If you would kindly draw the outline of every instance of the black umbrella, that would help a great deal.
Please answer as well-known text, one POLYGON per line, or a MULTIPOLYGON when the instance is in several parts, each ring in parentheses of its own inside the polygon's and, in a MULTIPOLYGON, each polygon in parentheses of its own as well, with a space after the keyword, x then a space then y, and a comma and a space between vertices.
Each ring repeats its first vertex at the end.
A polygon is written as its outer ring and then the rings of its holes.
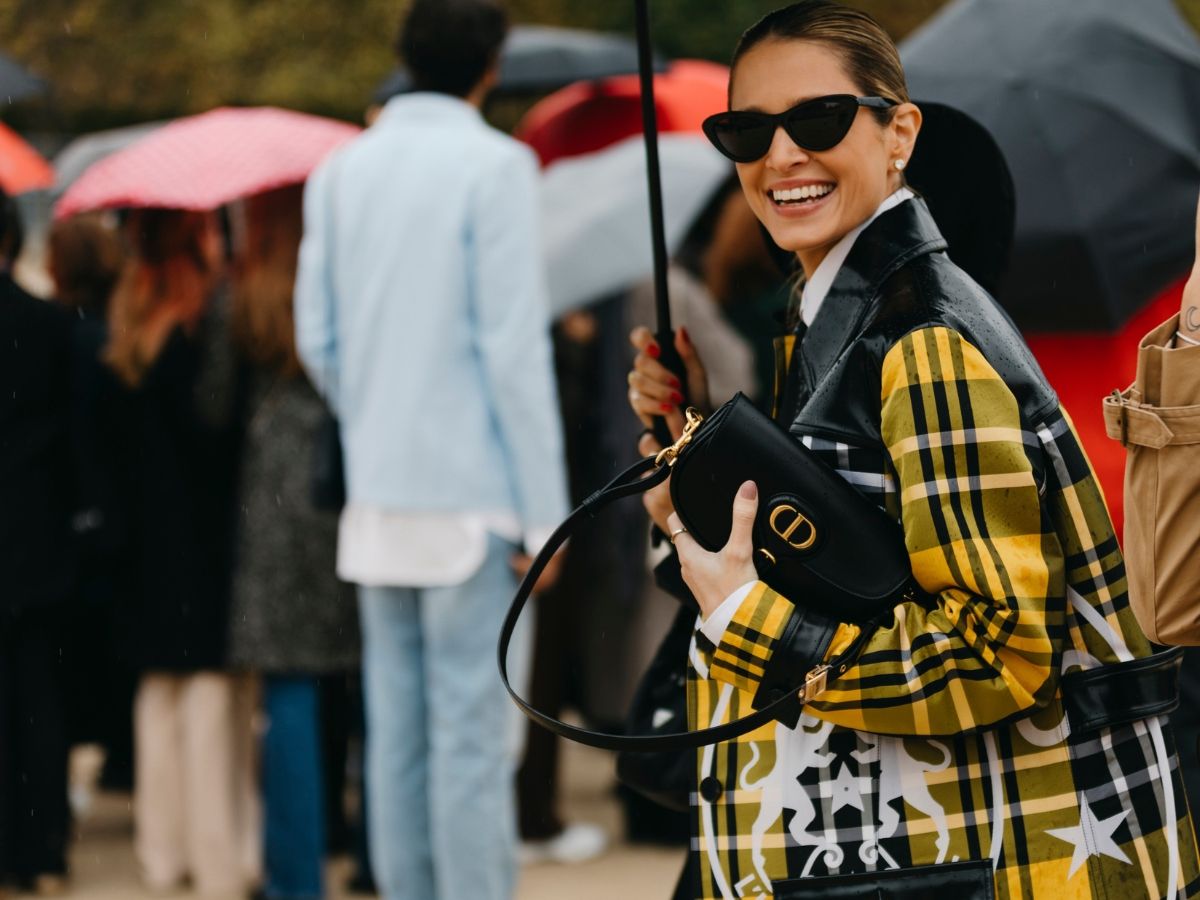
POLYGON ((1170 0, 1071 0, 957 0, 907 40, 901 48, 912 95, 942 101, 969 113, 994 135, 1010 165, 1017 190, 1016 232, 1010 268, 1000 298, 1020 325, 1029 330, 1115 330, 1187 268, 1191 257, 1191 218, 1200 175, 1200 42, 1170 0))
MULTIPOLYGON (((647 162, 647 172, 654 274, 653 280, 656 312, 655 336, 661 352, 660 362, 677 376, 682 384, 686 385, 682 362, 675 348, 668 291, 668 264, 658 143, 657 114, 654 93, 654 73, 652 45, 650 32, 648 0, 635 0, 638 60, 638 72, 640 81, 643 130, 647 162)), ((667 446, 673 439, 664 417, 657 417, 655 423, 654 434, 662 446, 667 446)))
MULTIPOLYGON (((636 45, 626 37, 577 29, 532 25, 518 25, 512 29, 501 53, 499 79, 496 91, 502 94, 532 94, 555 89, 571 83, 633 73, 637 70, 638 60, 636 45)), ((376 90, 372 99, 381 104, 393 96, 412 90, 411 78, 399 68, 389 75, 376 90)), ((656 61, 656 68, 662 70, 662 61, 656 61)))
POLYGON ((47 84, 41 79, 33 75, 6 55, 0 53, 0 99, 9 103, 14 103, 44 92, 47 88, 47 84))
POLYGON ((997 293, 1008 265, 1014 236, 1015 205, 1013 179, 1003 154, 993 137, 981 124, 962 112, 946 105, 917 98, 916 102, 923 114, 922 126, 906 172, 907 183, 923 196, 947 243, 950 258, 991 293, 997 293))

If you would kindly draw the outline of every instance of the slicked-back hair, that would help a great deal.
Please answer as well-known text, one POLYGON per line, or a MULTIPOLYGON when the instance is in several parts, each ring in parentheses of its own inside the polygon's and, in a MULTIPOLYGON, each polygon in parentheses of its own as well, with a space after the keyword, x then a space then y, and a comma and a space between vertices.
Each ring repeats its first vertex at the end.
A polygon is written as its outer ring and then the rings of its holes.
POLYGON ((480 82, 489 67, 496 59, 508 31, 508 13, 498 0, 413 0, 395 45, 398 56, 412 78, 415 89, 466 97, 480 82))
MULTIPOLYGON (((863 95, 884 97, 898 103, 909 102, 906 79, 895 43, 883 28, 868 14, 830 0, 803 0, 770 13, 746 30, 735 47, 730 70, 736 69, 737 62, 753 47, 767 40, 802 40, 821 44, 837 52, 848 75, 863 95)), ((872 109, 881 125, 890 119, 893 109, 872 109)))

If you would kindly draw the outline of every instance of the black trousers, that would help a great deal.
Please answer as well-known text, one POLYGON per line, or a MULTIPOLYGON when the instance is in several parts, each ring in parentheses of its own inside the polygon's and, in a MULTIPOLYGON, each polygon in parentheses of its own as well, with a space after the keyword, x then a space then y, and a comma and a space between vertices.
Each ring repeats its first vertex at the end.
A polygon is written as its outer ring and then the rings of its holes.
POLYGON ((40 874, 64 874, 66 870, 66 845, 69 819, 67 793, 67 740, 63 713, 61 639, 52 611, 39 609, 16 614, 0 613, 0 880, 26 881, 40 874))
MULTIPOLYGON (((549 840, 562 832, 564 825, 559 814, 558 804, 560 739, 553 733, 530 722, 526 724, 527 731, 524 758, 517 774, 517 805, 519 837, 527 841, 549 840)), ((536 707, 557 717, 566 704, 568 695, 566 655, 571 651, 567 644, 570 633, 572 605, 557 594, 558 586, 544 597, 536 597, 537 609, 533 647, 533 662, 529 700, 536 707)))

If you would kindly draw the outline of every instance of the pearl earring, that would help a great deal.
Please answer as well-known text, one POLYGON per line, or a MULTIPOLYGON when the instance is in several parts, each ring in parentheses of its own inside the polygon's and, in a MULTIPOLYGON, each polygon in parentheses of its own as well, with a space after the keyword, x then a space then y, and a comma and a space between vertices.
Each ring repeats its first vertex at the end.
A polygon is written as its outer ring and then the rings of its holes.
POLYGON ((901 171, 905 168, 906 164, 905 160, 901 159, 896 159, 894 162, 894 167, 897 171, 901 171))

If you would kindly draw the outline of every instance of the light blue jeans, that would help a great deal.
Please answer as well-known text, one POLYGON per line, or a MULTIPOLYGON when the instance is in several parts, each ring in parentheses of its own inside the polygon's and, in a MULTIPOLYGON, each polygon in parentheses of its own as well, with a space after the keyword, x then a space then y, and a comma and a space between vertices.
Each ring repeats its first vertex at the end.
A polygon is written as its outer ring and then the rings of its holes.
MULTIPOLYGON (((496 663, 497 638, 516 584, 508 562, 515 548, 492 536, 484 565, 465 584, 431 588, 359 587, 367 732, 367 776, 370 849, 373 871, 381 896, 389 900, 507 900, 513 895, 516 873, 514 708, 499 679, 496 663)), ((519 673, 527 667, 528 643, 513 652, 513 667, 519 673)))

